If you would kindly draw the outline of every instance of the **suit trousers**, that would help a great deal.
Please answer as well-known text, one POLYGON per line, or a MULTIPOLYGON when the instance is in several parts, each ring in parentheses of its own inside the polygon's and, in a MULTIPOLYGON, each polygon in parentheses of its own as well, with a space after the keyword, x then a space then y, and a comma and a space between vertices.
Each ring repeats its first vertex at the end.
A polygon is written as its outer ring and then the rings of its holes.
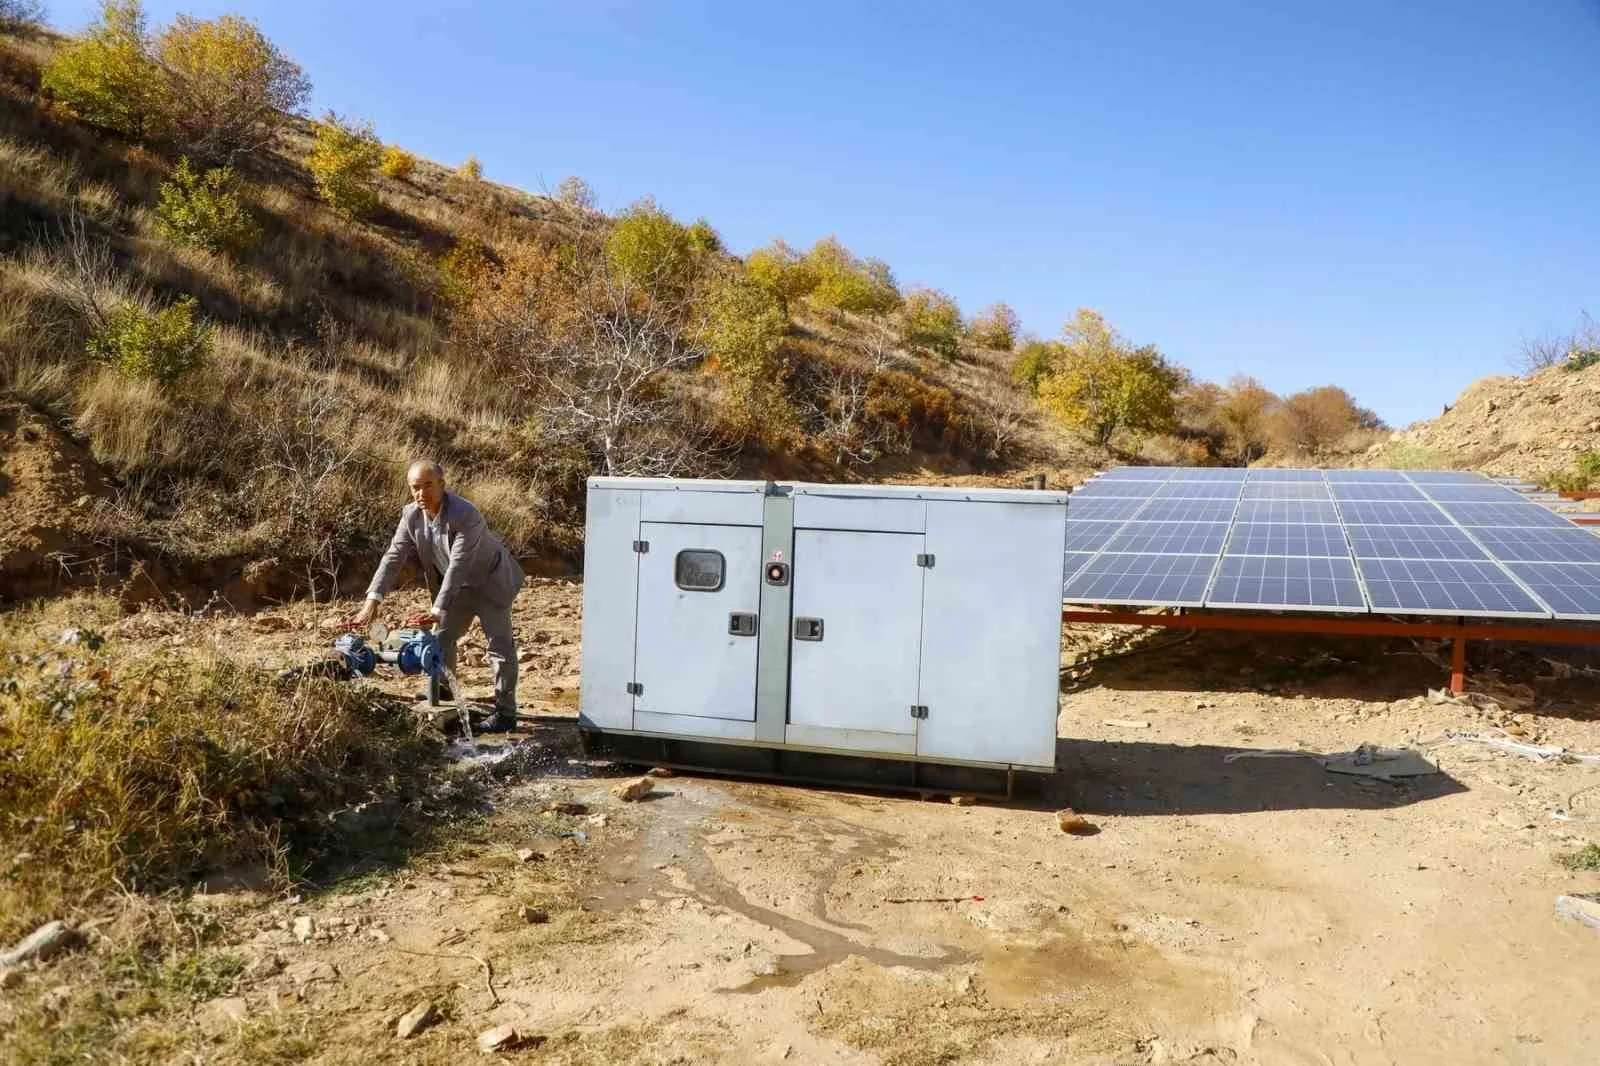
MULTIPOLYGON (((447 669, 455 673, 457 642, 475 619, 480 620, 487 642, 487 657, 492 667, 495 693, 494 702, 498 710, 515 713, 517 708, 518 653, 513 632, 510 606, 498 607, 472 588, 459 591, 441 621, 437 634, 447 669)), ((454 697, 461 698, 461 692, 454 692, 454 697)))

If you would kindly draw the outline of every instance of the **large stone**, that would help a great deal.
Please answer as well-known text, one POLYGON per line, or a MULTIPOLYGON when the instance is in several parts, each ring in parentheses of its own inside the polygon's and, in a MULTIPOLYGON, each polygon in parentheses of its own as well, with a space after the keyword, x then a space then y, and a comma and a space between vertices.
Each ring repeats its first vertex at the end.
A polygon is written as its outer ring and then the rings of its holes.
POLYGON ((523 1031, 510 1024, 503 1024, 482 1032, 477 1039, 479 1050, 485 1053, 493 1053, 535 1046, 544 1042, 544 1036, 523 1031))
POLYGON ((413 1038, 438 1022, 440 1016, 433 1002, 425 1002, 415 1007, 400 1019, 396 1027, 396 1037, 403 1040, 413 1038))
POLYGON ((46 962, 75 943, 78 937, 76 932, 62 920, 56 920, 42 925, 7 952, 0 954, 0 968, 15 966, 31 961, 46 962))
POLYGON ((296 940, 301 943, 309 943, 316 934, 316 925, 314 919, 309 916, 301 916, 294 919, 292 929, 293 934, 296 940))
POLYGON ((642 799, 651 794, 654 787, 653 781, 648 777, 642 777, 622 783, 612 788, 612 794, 625 802, 634 802, 642 799))

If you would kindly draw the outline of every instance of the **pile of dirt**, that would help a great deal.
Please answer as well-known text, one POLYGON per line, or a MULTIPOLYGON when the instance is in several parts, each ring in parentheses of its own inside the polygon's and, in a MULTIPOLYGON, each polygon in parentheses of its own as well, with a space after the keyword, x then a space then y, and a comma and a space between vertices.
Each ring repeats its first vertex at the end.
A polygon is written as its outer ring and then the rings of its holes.
POLYGON ((1510 476, 1537 480, 1552 472, 1570 470, 1581 452, 1600 449, 1600 365, 1574 371, 1553 367, 1524 378, 1505 376, 1488 377, 1472 384, 1436 419, 1415 423, 1374 448, 1365 456, 1367 465, 1442 466, 1476 469, 1495 476, 1510 476))
POLYGON ((0 601, 45 593, 75 582, 84 570, 94 567, 99 551, 91 537, 91 518, 97 502, 107 495, 107 485, 91 455, 48 420, 26 406, 0 406, 0 601))

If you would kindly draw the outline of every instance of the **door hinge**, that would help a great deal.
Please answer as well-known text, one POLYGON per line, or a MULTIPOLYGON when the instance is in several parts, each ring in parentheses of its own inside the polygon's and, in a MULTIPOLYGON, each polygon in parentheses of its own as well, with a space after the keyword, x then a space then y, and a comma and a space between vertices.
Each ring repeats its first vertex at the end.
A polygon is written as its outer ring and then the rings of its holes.
POLYGON ((635 553, 644 554, 648 552, 649 548, 649 542, 644 540, 636 540, 632 542, 632 548, 635 553))
POLYGON ((928 707, 925 705, 913 705, 911 708, 911 717, 918 719, 928 719, 928 707))
POLYGON ((935 555, 923 553, 916 556, 916 566, 926 568, 933 568, 935 560, 935 555))
POLYGON ((627 694, 638 696, 643 694, 644 689, 641 683, 635 682, 629 682, 626 686, 626 690, 627 694))

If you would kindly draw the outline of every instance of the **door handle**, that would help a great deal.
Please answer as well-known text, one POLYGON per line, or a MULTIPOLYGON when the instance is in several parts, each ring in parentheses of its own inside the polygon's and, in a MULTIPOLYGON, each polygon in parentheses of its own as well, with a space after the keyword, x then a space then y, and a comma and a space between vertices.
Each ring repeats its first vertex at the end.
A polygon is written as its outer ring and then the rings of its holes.
POLYGON ((739 636, 753 636, 757 634, 758 628, 758 617, 755 613, 741 612, 731 612, 729 618, 728 634, 739 636))
POLYGON ((797 617, 794 621, 793 634, 796 640, 817 642, 823 639, 824 624, 822 619, 814 618, 797 617))

